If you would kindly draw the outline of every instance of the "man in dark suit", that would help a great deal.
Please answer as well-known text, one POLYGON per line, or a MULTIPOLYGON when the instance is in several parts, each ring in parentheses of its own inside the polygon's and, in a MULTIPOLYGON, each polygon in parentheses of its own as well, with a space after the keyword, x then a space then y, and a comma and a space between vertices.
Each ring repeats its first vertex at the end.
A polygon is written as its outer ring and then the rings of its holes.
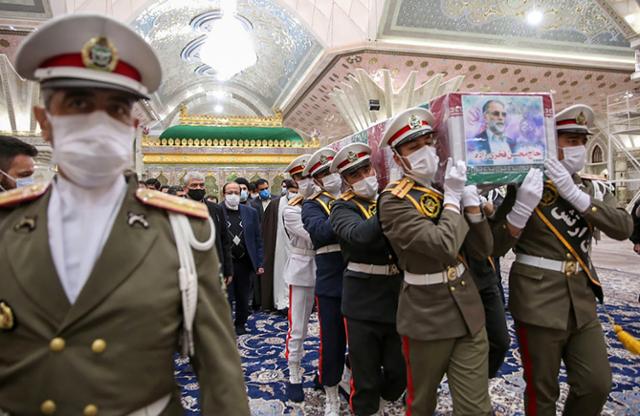
POLYGON ((489 100, 484 104, 482 109, 486 125, 486 129, 473 138, 467 140, 467 159, 468 164, 506 164, 512 162, 512 154, 515 153, 515 141, 505 135, 506 115, 505 105, 501 101, 493 100, 489 100))
POLYGON ((256 190, 258 194, 258 197, 254 199, 250 199, 250 204, 258 213, 261 222, 264 218, 264 214, 267 208, 272 200, 272 196, 269 187, 269 182, 265 179, 261 178, 256 181, 256 190))
MULTIPOLYGON (((227 223, 227 217, 221 206, 213 203, 205 199, 206 192, 204 175, 197 172, 189 172, 184 179, 185 184, 184 189, 187 198, 206 204, 210 215, 213 220, 217 230, 225 230, 227 223)), ((231 252, 231 241, 227 232, 217 232, 215 238, 215 242, 218 254, 221 264, 221 272, 228 286, 233 276, 233 268, 231 252)))
POLYGON ((228 219, 225 230, 232 242, 233 276, 229 289, 230 296, 235 296, 235 326, 237 335, 246 334, 245 324, 249 315, 250 277, 254 273, 258 276, 264 274, 263 261, 263 245, 259 219, 256 210, 248 206, 240 204, 240 186, 234 181, 223 186, 224 201, 221 205, 228 219))

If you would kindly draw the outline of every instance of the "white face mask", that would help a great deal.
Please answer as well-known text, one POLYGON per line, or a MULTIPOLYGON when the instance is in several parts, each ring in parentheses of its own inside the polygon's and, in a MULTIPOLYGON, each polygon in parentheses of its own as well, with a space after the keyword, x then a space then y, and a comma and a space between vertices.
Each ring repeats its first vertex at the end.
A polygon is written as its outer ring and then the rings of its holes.
POLYGON ((565 147, 562 148, 564 158, 560 161, 565 167, 570 174, 576 173, 583 169, 586 162, 586 148, 583 144, 579 146, 565 147))
POLYGON ((287 200, 290 200, 298 196, 298 193, 288 192, 286 192, 287 198, 287 200))
POLYGON ((298 181, 297 180, 299 192, 304 198, 308 198, 310 196, 314 193, 314 184, 311 178, 304 178, 298 181))
POLYGON ((378 190, 378 182, 376 176, 374 175, 365 178, 353 184, 352 187, 354 193, 359 196, 366 199, 373 200, 377 196, 378 190))
MULTIPOLYGON (((34 184, 34 180, 32 176, 25 177, 19 178, 15 178, 7 173, 0 169, 0 174, 2 174, 15 183, 16 187, 17 188, 26 187, 31 185, 34 184)), ((5 189, 4 189, 0 184, 0 190, 5 191, 7 190, 5 189)))
POLYGON ((439 159, 436 153, 435 147, 431 146, 425 146, 403 158, 410 163, 411 169, 405 172, 408 176, 414 179, 424 185, 428 185, 430 183, 438 169, 439 159))
POLYGON ((52 128, 53 142, 52 161, 58 165, 66 178, 77 185, 86 188, 95 188, 107 186, 115 182, 118 177, 122 175, 125 169, 131 166, 135 131, 134 127, 125 124, 111 117, 105 111, 96 111, 89 114, 58 116, 46 115, 52 128))
POLYGON ((324 190, 335 196, 337 196, 341 191, 342 183, 342 179, 338 173, 333 173, 321 179, 324 190))
POLYGON ((226 194, 225 197, 225 203, 227 207, 228 208, 232 210, 238 210, 238 209, 240 202, 240 195, 234 194, 226 194))

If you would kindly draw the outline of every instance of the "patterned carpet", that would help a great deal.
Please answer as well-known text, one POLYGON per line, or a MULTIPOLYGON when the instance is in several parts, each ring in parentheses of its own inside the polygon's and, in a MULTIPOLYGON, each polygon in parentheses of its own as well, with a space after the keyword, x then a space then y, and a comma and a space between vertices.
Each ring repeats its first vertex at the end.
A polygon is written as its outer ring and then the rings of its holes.
MULTIPOLYGON (((284 358, 284 345, 287 329, 287 322, 285 317, 260 313, 252 315, 248 325, 249 333, 238 338, 252 412, 255 416, 296 415, 323 415, 323 393, 313 389, 313 375, 317 366, 318 324, 314 313, 310 337, 305 343, 306 356, 304 361, 306 402, 303 407, 288 407, 285 398, 285 383, 287 379, 286 362, 284 358)), ((628 353, 618 341, 600 308, 600 318, 604 324, 613 372, 613 389, 602 414, 614 416, 640 416, 640 357, 628 353)), ((640 276, 621 272, 600 270, 607 299, 607 310, 622 327, 635 336, 640 337, 640 306, 637 301, 640 290, 640 276)), ((509 316, 509 328, 512 338, 512 347, 498 377, 490 383, 490 393, 496 415, 523 415, 523 404, 522 397, 524 388, 519 354, 514 341, 513 322, 509 316)), ((197 382, 187 363, 178 359, 176 363, 176 379, 182 390, 182 399, 187 415, 199 415, 197 382)), ((446 381, 441 388, 437 415, 452 415, 451 401, 446 381)), ((388 406, 384 413, 389 416, 405 414, 401 405, 397 403, 388 406)), ((562 369, 561 403, 567 395, 566 374, 562 369)), ((343 414, 348 414, 347 402, 343 400, 342 406, 343 414)), ((507 281, 505 271, 503 280, 507 281)))

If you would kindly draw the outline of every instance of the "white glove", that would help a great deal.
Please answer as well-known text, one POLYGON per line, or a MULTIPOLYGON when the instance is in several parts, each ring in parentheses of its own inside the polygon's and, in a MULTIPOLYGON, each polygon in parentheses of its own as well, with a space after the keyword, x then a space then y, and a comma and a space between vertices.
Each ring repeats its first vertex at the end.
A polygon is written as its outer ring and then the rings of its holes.
POLYGON ((567 170, 562 163, 555 159, 547 159, 545 162, 546 174, 552 181, 556 187, 560 196, 571 204, 581 213, 585 212, 591 204, 591 197, 587 194, 579 189, 577 185, 575 184, 571 175, 567 170))
POLYGON ((462 204, 464 208, 471 207, 477 207, 481 206, 481 198, 475 185, 468 185, 464 187, 462 198, 462 204))
POLYGON ((464 161, 459 161, 454 164, 454 163, 450 157, 447 163, 446 172, 444 180, 444 199, 443 206, 450 204, 460 209, 460 202, 467 178, 466 171, 466 165, 464 161))
POLYGON ((540 201, 542 196, 544 184, 542 171, 534 168, 529 171, 519 188, 516 195, 516 200, 512 209, 506 217, 508 222, 515 227, 522 230, 526 225, 533 211, 540 201))

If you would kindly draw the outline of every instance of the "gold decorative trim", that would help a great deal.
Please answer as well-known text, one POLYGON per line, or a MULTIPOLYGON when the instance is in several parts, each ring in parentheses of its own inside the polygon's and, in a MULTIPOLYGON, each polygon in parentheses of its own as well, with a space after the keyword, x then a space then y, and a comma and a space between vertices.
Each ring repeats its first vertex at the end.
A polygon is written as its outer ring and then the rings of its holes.
POLYGON ((210 154, 196 155, 174 154, 147 154, 143 156, 143 163, 148 164, 208 164, 231 165, 243 165, 247 164, 256 165, 287 165, 301 155, 297 154, 273 155, 237 154, 210 154))
POLYGON ((256 127, 283 127, 283 115, 281 111, 276 111, 274 116, 268 117, 234 116, 222 116, 220 117, 208 115, 195 115, 189 114, 186 105, 180 104, 179 117, 180 124, 185 125, 223 126, 256 127))
POLYGON ((256 148, 317 148, 321 145, 316 137, 311 140, 298 143, 294 143, 287 140, 270 140, 264 139, 260 140, 236 139, 217 139, 213 138, 201 139, 171 138, 163 138, 161 139, 157 137, 143 136, 142 141, 142 147, 149 147, 173 146, 178 147, 240 147, 245 148, 247 147, 256 148))

